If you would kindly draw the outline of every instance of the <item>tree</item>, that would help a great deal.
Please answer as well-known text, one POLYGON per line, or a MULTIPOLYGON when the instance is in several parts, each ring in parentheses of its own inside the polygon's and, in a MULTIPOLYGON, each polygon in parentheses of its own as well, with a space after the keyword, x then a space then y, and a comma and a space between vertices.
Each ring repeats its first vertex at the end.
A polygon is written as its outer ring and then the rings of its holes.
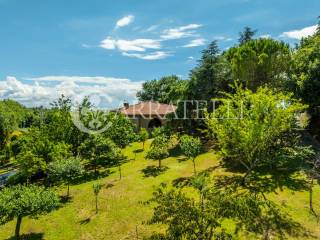
POLYGON ((72 157, 69 158, 52 162, 49 166, 49 176, 54 180, 58 182, 62 182, 66 184, 67 186, 67 197, 69 197, 70 193, 70 183, 80 176, 83 172, 83 167, 81 163, 80 159, 72 157))
POLYGON ((143 83, 142 88, 137 94, 137 98, 141 101, 158 101, 161 103, 169 104, 170 103, 175 103, 183 98, 183 96, 186 86, 186 81, 181 79, 174 75, 170 76, 167 76, 163 77, 158 80, 155 79, 147 82, 143 83))
POLYGON ((4 100, 0 101, 0 149, 3 149, 9 139, 9 134, 13 131, 18 129, 25 120, 28 112, 28 110, 23 106, 19 103, 13 100, 5 99, 7 100, 4 100))
POLYGON ((206 175, 198 175, 194 178, 192 178, 187 186, 194 190, 194 194, 187 194, 183 187, 167 187, 164 183, 153 193, 153 197, 149 202, 155 205, 154 212, 149 224, 162 224, 166 226, 165 233, 161 233, 153 234, 150 239, 177 240, 181 240, 186 239, 193 240, 232 239, 231 235, 236 233, 228 233, 222 229, 222 222, 227 219, 231 219, 236 225, 236 231, 240 229, 262 235, 267 240, 270 233, 279 237, 282 239, 287 233, 292 234, 290 227, 289 227, 292 222, 276 205, 259 195, 250 193, 243 190, 239 191, 231 188, 217 189, 212 181, 206 175))
POLYGON ((315 152, 311 152, 308 156, 306 156, 307 161, 307 166, 303 169, 307 176, 309 180, 309 208, 312 213, 316 216, 318 216, 317 215, 313 207, 313 189, 316 181, 320 182, 320 158, 319 153, 315 154, 313 153, 315 152))
POLYGON ((141 128, 139 134, 139 139, 143 144, 143 151, 144 149, 145 141, 148 139, 149 135, 148 131, 144 128, 141 128))
POLYGON ((16 160, 18 165, 18 168, 21 173, 27 181, 27 183, 29 182, 32 176, 40 172, 44 172, 48 166, 43 158, 36 155, 31 151, 29 150, 25 150, 21 152, 18 155, 16 160))
POLYGON ((185 95, 185 99, 190 100, 201 100, 210 101, 214 97, 218 97, 221 91, 226 91, 230 88, 228 85, 232 83, 230 68, 229 64, 225 57, 221 54, 218 46, 216 41, 212 41, 206 49, 202 51, 202 55, 198 65, 191 71, 190 76, 190 80, 188 83, 187 90, 185 95))
POLYGON ((99 183, 94 183, 93 186, 93 191, 95 196, 95 200, 96 214, 98 213, 98 196, 103 186, 103 184, 99 183))
POLYGON ((0 193, 0 224, 4 224, 16 218, 17 218, 15 233, 16 238, 19 238, 21 224, 23 217, 28 216, 32 218, 36 218, 41 215, 43 215, 55 209, 59 206, 59 199, 55 192, 51 190, 41 187, 33 185, 27 186, 23 186, 19 185, 12 187, 8 188, 4 188, 0 193))
MULTIPOLYGON (((223 54, 228 60, 231 66, 232 74, 232 78, 245 87, 254 91, 261 86, 267 85, 271 87, 275 87, 281 89, 286 89, 291 85, 290 74, 292 59, 289 45, 283 42, 271 39, 258 38, 244 43, 239 46, 236 46, 229 49, 223 54)), ((216 97, 213 94, 212 97, 216 97)))
POLYGON ((108 115, 108 120, 107 120, 110 126, 103 134, 105 137, 109 138, 119 147, 123 149, 136 139, 136 135, 134 130, 135 128, 131 120, 124 115, 122 114, 118 114, 111 112, 108 115))
POLYGON ((157 135, 159 136, 155 137, 151 145, 151 147, 147 154, 147 157, 148 159, 157 160, 159 165, 158 166, 160 169, 161 167, 161 161, 169 156, 168 147, 168 139, 163 135, 157 135))
POLYGON ((114 157, 114 148, 116 148, 116 146, 114 142, 110 139, 100 135, 90 135, 88 139, 87 139, 80 145, 79 150, 80 156, 90 161, 91 165, 93 165, 95 174, 98 174, 97 170, 98 166, 109 166, 113 165, 115 160, 114 157))
POLYGON ((309 105, 309 111, 315 121, 318 116, 319 110, 318 108, 320 104, 320 64, 319 60, 320 56, 320 34, 315 34, 315 35, 302 39, 293 57, 294 67, 294 71, 292 77, 295 81, 295 85, 294 89, 296 93, 297 97, 302 98, 303 102, 309 105))
POLYGON ((251 38, 256 34, 257 30, 253 30, 249 27, 245 27, 242 32, 239 33, 239 37, 238 41, 240 45, 245 43, 253 39, 251 38))
POLYGON ((291 162, 303 159, 309 150, 309 147, 304 147, 301 142, 299 129, 303 129, 298 125, 297 116, 305 110, 306 106, 293 98, 291 94, 276 92, 266 87, 258 89, 256 93, 237 87, 235 95, 226 94, 226 98, 221 99, 221 103, 214 113, 208 114, 206 122, 213 138, 216 139, 224 160, 234 166, 242 165, 247 171, 243 179, 243 183, 254 168, 265 165, 269 165, 271 169, 278 166, 283 166, 291 162))
POLYGON ((185 90, 184 100, 189 100, 186 102, 179 102, 177 110, 177 115, 181 118, 187 117, 188 120, 185 120, 181 123, 185 129, 191 129, 193 130, 205 127, 203 121, 203 110, 213 111, 213 105, 212 98, 220 97, 221 93, 225 91, 229 92, 230 88, 229 85, 234 81, 231 77, 231 67, 225 56, 220 51, 216 41, 212 41, 207 48, 202 51, 201 59, 198 61, 198 65, 190 71, 189 78, 186 91, 185 90), (199 113, 199 117, 194 115, 195 113, 199 113))
POLYGON ((199 138, 195 138, 191 136, 187 135, 183 135, 180 139, 180 146, 182 151, 187 158, 192 160, 194 169, 194 174, 196 174, 195 158, 201 153, 201 142, 199 138))

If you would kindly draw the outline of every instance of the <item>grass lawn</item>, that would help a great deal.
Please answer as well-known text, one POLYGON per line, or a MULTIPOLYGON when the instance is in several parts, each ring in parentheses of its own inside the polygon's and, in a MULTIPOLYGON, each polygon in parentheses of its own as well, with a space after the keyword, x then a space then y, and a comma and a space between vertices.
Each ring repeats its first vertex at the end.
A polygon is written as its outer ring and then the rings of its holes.
MULTIPOLYGON (((152 206, 141 204, 151 197, 154 187, 158 186, 161 182, 171 183, 175 178, 191 176, 193 173, 193 166, 191 161, 186 161, 183 156, 171 157, 163 161, 163 165, 168 167, 167 171, 156 177, 151 176, 146 177, 142 171, 148 166, 157 165, 157 162, 153 162, 144 158, 146 152, 140 152, 136 154, 136 158, 134 161, 134 150, 141 148, 142 143, 135 143, 126 149, 125 154, 132 160, 122 166, 122 178, 120 181, 117 168, 111 169, 111 175, 100 179, 99 181, 106 184, 99 196, 99 214, 95 214, 94 196, 92 188, 94 181, 87 182, 77 185, 71 186, 71 191, 72 199, 58 210, 36 220, 25 218, 22 222, 21 234, 25 234, 25 239, 46 239, 53 240, 57 239, 62 240, 70 239, 91 240, 105 239, 107 240, 136 239, 136 229, 140 240, 144 236, 148 235, 153 231, 159 230, 159 226, 150 226, 142 223, 149 219, 152 214, 152 206)), ((308 237, 295 239, 320 239, 320 227, 315 218, 309 213, 308 206, 308 192, 299 190, 294 191, 286 188, 268 195, 278 203, 286 205, 287 212, 296 221, 303 225, 306 230, 313 234, 314 238, 308 237)), ((219 157, 212 152, 208 152, 198 157, 196 161, 197 170, 201 171, 215 166, 219 166, 219 157)), ((0 227, 0 239, 12 239, 15 225, 15 221, 0 227)), ((314 192, 314 209, 320 213, 320 189, 318 185, 314 192)), ((214 169, 212 174, 217 175, 226 174, 225 169, 218 167, 214 169)), ((64 195, 66 189, 62 188, 58 190, 64 195)), ((256 239, 256 237, 249 237, 247 236, 242 239, 256 239)), ((150 146, 150 140, 146 144, 146 149, 150 146)), ((225 226, 230 229, 232 226, 225 226)))

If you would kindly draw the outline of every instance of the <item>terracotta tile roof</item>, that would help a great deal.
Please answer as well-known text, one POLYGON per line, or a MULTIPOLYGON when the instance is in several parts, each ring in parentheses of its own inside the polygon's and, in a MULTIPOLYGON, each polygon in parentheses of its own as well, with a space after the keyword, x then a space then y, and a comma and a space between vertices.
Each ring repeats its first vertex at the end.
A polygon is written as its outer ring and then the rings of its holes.
POLYGON ((128 107, 124 107, 118 110, 122 113, 128 116, 155 116, 153 115, 163 116, 167 115, 167 114, 175 112, 177 107, 174 105, 168 104, 164 104, 154 101, 148 101, 144 102, 141 102, 137 104, 133 105, 129 105, 128 107))

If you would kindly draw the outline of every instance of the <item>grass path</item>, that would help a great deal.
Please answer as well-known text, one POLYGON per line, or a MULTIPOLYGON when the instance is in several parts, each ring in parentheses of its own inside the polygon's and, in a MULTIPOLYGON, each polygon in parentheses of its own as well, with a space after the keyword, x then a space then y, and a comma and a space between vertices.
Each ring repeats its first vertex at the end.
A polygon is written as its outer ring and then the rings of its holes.
MULTIPOLYGON (((136 239, 136 226, 141 240, 143 235, 148 235, 153 231, 158 230, 158 227, 142 224, 142 222, 148 220, 152 213, 152 208, 141 203, 151 198, 154 187, 158 186, 161 182, 170 182, 177 178, 191 176, 193 172, 193 166, 191 161, 185 161, 183 157, 171 157, 163 161, 163 165, 168 167, 167 171, 156 177, 145 177, 141 170, 151 165, 157 165, 157 163, 144 159, 145 152, 137 153, 135 161, 133 151, 142 147, 140 143, 135 143, 126 150, 126 155, 132 160, 122 166, 122 180, 119 180, 119 176, 116 168, 112 169, 112 173, 108 176, 99 180, 108 187, 103 188, 99 196, 99 214, 95 214, 94 196, 92 188, 94 181, 88 182, 71 187, 72 200, 58 210, 36 220, 29 219, 25 218, 22 223, 21 233, 26 235, 27 239, 70 240, 74 239, 87 240, 94 240, 105 239, 109 240, 136 239)), ((285 189, 277 194, 272 194, 271 197, 279 203, 286 203, 288 206, 288 212, 294 219, 302 224, 317 238, 314 239, 320 239, 320 226, 312 216, 308 213, 308 196, 307 192, 293 192, 285 189)), ((198 156, 196 162, 198 171, 204 170, 219 164, 218 157, 211 152, 198 156)), ((0 239, 11 239, 14 230, 15 222, 11 222, 3 226, 0 226, 0 239)), ((320 188, 316 187, 314 194, 315 204, 315 209, 320 212, 320 188)), ((225 174, 224 169, 218 168, 213 171, 215 175, 225 174)), ((150 140, 146 144, 146 149, 150 146, 150 140)), ((65 193, 65 189, 60 189, 61 193, 65 193)))

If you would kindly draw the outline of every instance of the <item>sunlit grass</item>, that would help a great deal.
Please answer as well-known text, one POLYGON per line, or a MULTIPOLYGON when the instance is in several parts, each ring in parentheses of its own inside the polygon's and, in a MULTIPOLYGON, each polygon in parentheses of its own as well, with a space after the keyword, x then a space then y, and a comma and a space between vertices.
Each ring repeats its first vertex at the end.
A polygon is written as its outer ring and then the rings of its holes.
MULTIPOLYGON (((150 139, 146 144, 146 151, 136 151, 136 157, 133 150, 142 149, 142 143, 135 143, 126 149, 125 153, 130 161, 122 166, 122 179, 119 180, 118 168, 112 168, 109 176, 97 180, 105 184, 99 196, 99 213, 95 215, 95 200, 92 188, 94 181, 87 182, 77 185, 71 187, 72 200, 58 210, 36 220, 28 219, 23 219, 21 231, 23 234, 36 233, 43 233, 43 239, 60 239, 58 240, 73 239, 93 240, 102 239, 112 240, 129 239, 136 239, 136 229, 141 240, 143 236, 148 235, 154 231, 158 231, 160 227, 142 224, 152 216, 152 206, 142 204, 150 198, 155 187, 164 182, 170 183, 175 179, 182 177, 187 177, 193 175, 193 167, 192 162, 177 154, 173 157, 164 160, 162 165, 169 168, 157 177, 145 177, 142 170, 149 166, 157 166, 157 162, 145 159, 146 152, 150 145, 150 139)), ((273 200, 280 204, 285 202, 287 206, 287 210, 294 220, 300 223, 318 239, 320 239, 320 228, 315 218, 309 213, 308 206, 308 194, 306 191, 294 192, 285 188, 281 191, 277 191, 277 194, 273 193, 269 195, 273 200)), ((196 160, 197 171, 201 171, 219 165, 219 157, 212 152, 208 152, 199 156, 196 160)), ((11 222, 3 226, 0 226, 0 239, 8 239, 13 236, 15 222, 11 222)), ((320 188, 316 187, 314 194, 315 208, 320 214, 320 188)), ((226 174, 225 169, 219 167, 213 170, 213 175, 219 175, 226 174)), ((226 222, 226 229, 233 229, 233 225, 226 222)), ((62 196, 65 192, 65 188, 58 188, 62 196)), ((38 235, 34 235, 29 239, 40 239, 38 235)), ((244 238, 248 240, 248 236, 244 238)))

